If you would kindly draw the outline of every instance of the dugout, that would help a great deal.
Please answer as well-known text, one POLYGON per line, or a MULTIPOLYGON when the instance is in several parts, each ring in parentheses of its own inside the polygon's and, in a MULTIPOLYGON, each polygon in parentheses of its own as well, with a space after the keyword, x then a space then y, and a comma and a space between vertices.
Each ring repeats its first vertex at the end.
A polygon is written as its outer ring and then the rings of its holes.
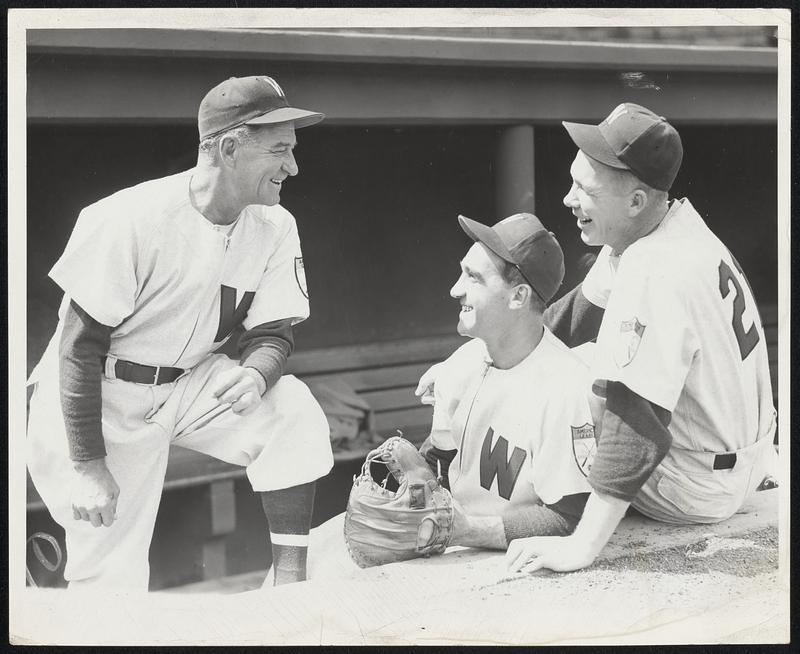
MULTIPOLYGON (((459 213, 490 223, 519 210, 534 211, 557 236, 566 254, 566 291, 581 279, 580 259, 591 250, 581 243, 571 213, 562 206, 574 149, 559 120, 596 122, 621 101, 639 102, 668 117, 682 134, 686 156, 672 195, 688 197, 745 268, 767 323, 777 314, 777 50, 768 38, 746 44, 706 46, 672 43, 557 42, 553 33, 521 32, 380 30, 28 30, 27 89, 28 370, 37 361, 55 325, 59 291, 45 276, 64 247, 80 208, 122 187, 187 168, 195 162, 197 106, 205 91, 226 77, 270 73, 282 84, 291 103, 327 113, 326 122, 298 133, 299 176, 286 183, 281 201, 298 218, 313 316, 297 329, 298 364, 307 375, 363 367, 404 381, 365 388, 364 395, 378 405, 379 430, 424 424, 428 412, 412 398, 410 378, 425 363, 455 348, 456 305, 448 294, 469 241, 455 223, 459 213)), ((213 469, 202 470, 203 483, 177 485, 165 496, 152 552, 154 588, 261 567, 269 563, 262 516, 242 479, 213 469)), ((358 457, 342 457, 319 493, 317 523, 342 509, 358 457)), ((32 497, 28 532, 48 527, 48 516, 32 497)))

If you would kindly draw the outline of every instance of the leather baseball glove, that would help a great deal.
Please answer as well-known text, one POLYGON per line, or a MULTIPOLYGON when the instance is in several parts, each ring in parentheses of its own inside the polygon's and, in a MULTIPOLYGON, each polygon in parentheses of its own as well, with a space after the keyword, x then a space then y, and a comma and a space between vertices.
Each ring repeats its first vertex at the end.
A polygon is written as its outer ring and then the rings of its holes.
POLYGON ((344 523, 344 535, 352 560, 362 568, 441 553, 446 549, 452 535, 454 513, 452 496, 438 481, 423 457, 412 443, 401 437, 395 435, 367 455, 360 475, 356 477, 349 496, 344 523), (369 466, 374 462, 383 463, 399 485, 396 493, 386 489, 386 479, 381 486, 374 481, 369 466), (430 537, 420 544, 420 527, 427 522, 432 528, 430 537))

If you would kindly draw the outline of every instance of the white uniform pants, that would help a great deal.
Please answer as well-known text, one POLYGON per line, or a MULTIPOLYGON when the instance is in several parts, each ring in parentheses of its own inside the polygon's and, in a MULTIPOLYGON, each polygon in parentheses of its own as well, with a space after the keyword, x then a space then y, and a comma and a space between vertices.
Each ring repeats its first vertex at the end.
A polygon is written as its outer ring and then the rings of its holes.
POLYGON ((327 418, 305 385, 292 376, 285 376, 266 393, 259 407, 251 414, 237 417, 226 404, 219 408, 210 391, 216 374, 237 364, 223 355, 212 355, 174 382, 153 387, 105 377, 102 382, 103 431, 107 453, 106 463, 120 488, 116 521, 109 527, 93 527, 89 522, 73 519, 69 489, 74 478, 65 434, 56 375, 42 375, 31 400, 28 433, 28 466, 34 485, 56 521, 65 529, 67 556, 65 575, 71 587, 80 585, 129 590, 146 590, 149 578, 148 552, 164 481, 170 444, 198 451, 244 468, 255 492, 282 489, 316 480, 328 473, 333 464, 327 418))
POLYGON ((730 470, 694 469, 687 472, 680 470, 668 455, 656 469, 641 489, 632 503, 635 508, 649 517, 666 523, 677 524, 715 523, 727 519, 739 510, 745 501, 756 489, 768 474, 777 478, 778 459, 771 436, 757 443, 750 461, 739 462, 730 470))

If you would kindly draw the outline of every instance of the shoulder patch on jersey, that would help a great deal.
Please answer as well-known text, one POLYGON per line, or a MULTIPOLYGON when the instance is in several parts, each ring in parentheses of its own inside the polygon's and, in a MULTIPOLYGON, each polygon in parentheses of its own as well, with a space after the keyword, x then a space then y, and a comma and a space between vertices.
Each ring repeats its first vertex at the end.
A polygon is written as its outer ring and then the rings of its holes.
POLYGON ((620 330, 614 348, 614 357, 615 361, 619 367, 625 367, 632 361, 638 350, 646 326, 640 323, 635 316, 632 319, 620 322, 620 330))
POLYGON ((595 457, 597 445, 596 446, 595 426, 589 423, 585 423, 584 425, 577 427, 571 425, 573 452, 577 464, 585 476, 589 474, 595 457))
POLYGON ((295 276, 299 287, 304 296, 308 299, 308 295, 306 277, 304 269, 303 257, 295 257, 294 262, 295 276))

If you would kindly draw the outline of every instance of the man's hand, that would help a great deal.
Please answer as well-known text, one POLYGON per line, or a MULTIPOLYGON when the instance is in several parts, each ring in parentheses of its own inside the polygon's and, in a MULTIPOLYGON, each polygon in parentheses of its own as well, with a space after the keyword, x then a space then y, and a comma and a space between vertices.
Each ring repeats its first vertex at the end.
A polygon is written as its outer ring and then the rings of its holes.
POLYGON ((575 538, 574 534, 566 537, 532 537, 512 540, 509 545, 505 559, 506 567, 509 572, 515 572, 520 571, 531 572, 544 568, 561 572, 575 571, 587 567, 593 563, 597 555, 588 543, 575 538))
POLYGON ((71 492, 71 499, 73 511, 73 517, 77 520, 87 520, 95 527, 110 526, 116 518, 116 508, 120 490, 113 476, 108 469, 104 458, 87 461, 74 462, 75 479, 71 492))
POLYGON ((217 375, 212 386, 212 393, 220 404, 230 404, 233 412, 239 415, 245 415, 251 412, 258 406, 262 395, 266 390, 266 382, 260 373, 253 368, 236 366, 217 375))
POLYGON ((441 364, 439 363, 432 366, 424 373, 420 379, 414 394, 419 397, 422 404, 432 405, 435 403, 434 392, 435 381, 438 374, 438 368, 441 364))

